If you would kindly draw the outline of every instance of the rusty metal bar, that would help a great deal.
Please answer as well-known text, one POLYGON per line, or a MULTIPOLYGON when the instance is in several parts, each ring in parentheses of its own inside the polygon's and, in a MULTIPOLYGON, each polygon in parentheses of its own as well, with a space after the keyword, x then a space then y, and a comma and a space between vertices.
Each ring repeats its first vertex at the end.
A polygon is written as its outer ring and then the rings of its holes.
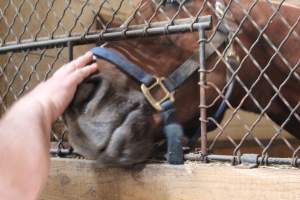
POLYGON ((204 159, 207 154, 207 125, 206 120, 207 122, 206 97, 205 91, 206 85, 206 71, 205 52, 205 45, 206 41, 205 34, 205 30, 201 29, 199 29, 199 74, 200 98, 200 106, 199 104, 200 110, 200 119, 201 139, 201 151, 204 157, 203 157, 204 159))
MULTIPOLYGON (((280 165, 292 165, 295 167, 299 167, 300 165, 300 159, 294 158, 288 158, 268 157, 263 157, 256 154, 244 154, 240 156, 224 155, 217 155, 211 154, 206 156, 208 162, 209 161, 213 161, 230 162, 236 165, 241 164, 244 162, 246 163, 250 163, 260 165, 264 164, 267 165, 271 165, 275 164, 280 165)), ((201 161, 203 160, 203 156, 201 154, 197 153, 190 153, 184 155, 184 159, 186 160, 195 161, 201 161)))
MULTIPOLYGON (((225 155, 219 155, 211 154, 206 156, 207 161, 210 162, 229 162, 234 164, 235 165, 246 163, 248 163, 260 165, 264 164, 265 165, 292 165, 295 167, 299 167, 300 165, 300 159, 293 158, 289 158, 267 157, 263 157, 256 154, 244 154, 238 157, 239 156, 225 155)), ((70 149, 65 149, 53 148, 50 150, 50 154, 54 156, 65 157, 72 157, 81 156, 78 153, 70 151, 70 149)), ((186 160, 193 161, 203 161, 203 155, 198 153, 190 153, 184 155, 184 159, 186 160)))
POLYGON ((6 43, 6 46, 0 47, 0 55, 9 52, 14 52, 30 50, 43 49, 55 48, 62 47, 67 47, 70 41, 74 46, 77 45, 96 43, 100 40, 104 41, 121 40, 132 38, 154 36, 172 34, 188 32, 193 31, 197 31, 200 29, 209 29, 212 24, 212 16, 202 16, 198 18, 197 23, 193 23, 194 20, 190 18, 175 20, 173 25, 168 25, 169 21, 158 22, 150 24, 150 28, 144 29, 149 26, 147 24, 131 26, 127 27, 125 33, 123 28, 112 28, 108 29, 104 32, 100 33, 95 33, 87 35, 83 38, 81 35, 66 37, 65 35, 49 40, 49 38, 40 38, 40 40, 34 41, 30 41, 26 40, 20 41, 22 43, 6 43))
POLYGON ((71 41, 67 43, 68 47, 68 60, 71 61, 73 60, 73 44, 71 41))

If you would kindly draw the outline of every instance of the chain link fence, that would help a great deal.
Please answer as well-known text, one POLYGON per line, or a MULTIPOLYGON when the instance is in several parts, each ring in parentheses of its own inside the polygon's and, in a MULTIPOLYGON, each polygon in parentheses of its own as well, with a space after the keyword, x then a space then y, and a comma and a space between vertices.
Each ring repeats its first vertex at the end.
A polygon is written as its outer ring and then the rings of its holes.
MULTIPOLYGON (((111 41, 171 34, 184 35, 188 32, 195 31, 205 23, 198 17, 212 15, 214 20, 212 30, 208 33, 207 42, 215 52, 215 62, 209 62, 205 72, 208 78, 205 86, 199 86, 213 91, 213 97, 204 107, 207 112, 223 99, 229 109, 221 122, 209 116, 201 121, 207 123, 213 123, 216 129, 207 133, 207 140, 208 160, 229 161, 235 164, 246 162, 257 164, 267 164, 272 163, 298 166, 299 161, 300 141, 285 130, 287 125, 292 126, 293 135, 300 136, 300 128, 297 133, 293 130, 300 126, 299 91, 300 78, 299 69, 300 52, 294 52, 300 49, 299 24, 300 6, 297 0, 264 1, 254 0, 250 1, 231 0, 225 1, 225 7, 218 20, 218 9, 215 1, 209 0, 124 0, 120 1, 112 0, 51 0, 47 1, 35 0, 9 0, 0 2, 0 117, 18 99, 41 81, 45 80, 56 70, 71 59, 81 54, 92 47, 111 41), (241 54, 237 68, 227 67, 231 74, 223 88, 219 88, 209 76, 216 72, 221 62, 226 62, 226 54, 234 47, 241 54), (219 29, 226 22, 231 32, 231 37, 224 47, 217 46, 211 42, 219 29), (234 80, 240 93, 236 101, 225 98, 226 90, 234 80), (284 107, 284 115, 278 111, 281 118, 275 123, 272 115, 276 115, 275 102, 280 102, 279 106, 284 107), (286 12, 290 9, 298 11, 297 17, 292 19, 286 12), (246 78, 252 74, 245 72, 246 67, 250 65, 255 75, 250 79, 246 78), (274 62, 279 62, 282 71, 271 70, 274 62), (267 55, 259 55, 255 52, 260 48, 264 48, 267 55), (247 35, 247 31, 255 32, 255 37, 247 35), (281 34, 278 40, 274 40, 273 35, 281 34), (249 113, 242 110, 250 110, 258 114, 249 113), (282 74, 278 79, 273 74, 282 74), (258 13, 263 9, 267 13, 258 13), (289 46, 293 40, 293 48, 289 46), (275 109, 274 113, 268 112, 275 109)), ((67 128, 60 118, 52 127, 53 155, 67 155, 71 151, 66 141, 67 137, 67 128)), ((201 154, 191 153, 185 157, 192 160, 201 160, 201 154)))

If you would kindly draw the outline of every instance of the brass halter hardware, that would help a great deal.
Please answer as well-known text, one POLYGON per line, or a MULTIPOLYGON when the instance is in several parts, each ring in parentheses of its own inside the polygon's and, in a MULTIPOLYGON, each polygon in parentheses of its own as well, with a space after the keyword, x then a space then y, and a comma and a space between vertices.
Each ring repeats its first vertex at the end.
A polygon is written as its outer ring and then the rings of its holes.
POLYGON ((168 100, 172 102, 176 101, 174 96, 175 92, 170 92, 166 87, 163 82, 163 80, 166 78, 162 77, 156 77, 155 75, 155 82, 151 85, 148 87, 144 84, 141 85, 141 89, 144 95, 148 101, 156 110, 161 111, 162 111, 162 109, 161 105, 164 101, 168 100), (160 89, 164 92, 164 94, 162 98, 158 100, 155 99, 151 93, 151 90, 159 85, 160 89))

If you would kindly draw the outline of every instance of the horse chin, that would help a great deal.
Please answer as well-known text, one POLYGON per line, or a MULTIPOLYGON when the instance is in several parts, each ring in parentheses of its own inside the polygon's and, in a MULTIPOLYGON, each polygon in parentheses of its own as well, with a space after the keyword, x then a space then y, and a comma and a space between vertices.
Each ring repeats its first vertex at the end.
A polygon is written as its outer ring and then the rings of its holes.
POLYGON ((111 135, 110 139, 105 149, 100 152, 97 159, 97 164, 100 166, 128 166, 142 162, 146 160, 150 152, 153 145, 153 132, 151 129, 153 121, 151 116, 145 115, 143 109, 137 109, 130 112, 120 126, 115 129, 111 135))

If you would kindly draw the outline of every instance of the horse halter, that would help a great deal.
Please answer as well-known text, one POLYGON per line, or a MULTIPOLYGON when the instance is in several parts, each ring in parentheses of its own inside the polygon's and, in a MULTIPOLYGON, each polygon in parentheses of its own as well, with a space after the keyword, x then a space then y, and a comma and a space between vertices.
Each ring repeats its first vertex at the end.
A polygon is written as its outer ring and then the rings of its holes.
MULTIPOLYGON (((166 156, 169 163, 174 164, 183 164, 183 153, 181 141, 183 134, 183 129, 181 125, 176 122, 175 117, 176 110, 173 104, 175 100, 174 94, 176 89, 186 81, 192 74, 198 70, 198 53, 195 53, 182 64, 172 73, 167 77, 157 77, 146 72, 140 67, 129 61, 122 55, 109 49, 102 47, 96 47, 91 50, 94 56, 107 61, 115 65, 119 69, 133 78, 141 84, 141 90, 145 97, 151 105, 151 106, 162 114, 164 124, 162 128, 167 140, 167 152, 166 156), (159 88, 164 93, 163 97, 157 100, 152 94, 151 91, 155 88, 159 88)), ((217 31, 211 42, 218 48, 230 39, 230 32, 226 27, 222 26, 217 31)), ((234 85, 234 81, 232 81, 226 91, 225 98, 219 106, 213 117, 218 121, 227 109, 225 99, 229 99, 232 93, 234 85)), ((191 139, 189 143, 192 146, 201 134, 199 128, 191 139)), ((210 49, 206 48, 206 59, 215 53, 215 52, 210 49)), ((234 65, 238 62, 231 62, 228 60, 230 66, 234 65)), ((234 53, 231 49, 230 54, 225 56, 228 58, 234 53)), ((215 126, 211 122, 206 125, 209 126, 215 126)))
POLYGON ((198 67, 188 59, 185 63, 175 70, 172 74, 167 77, 158 77, 150 74, 146 72, 140 67, 129 61, 124 57, 120 54, 116 52, 106 48, 100 47, 96 47, 91 49, 92 53, 97 57, 107 61, 117 66, 121 70, 133 78, 141 84, 141 90, 148 101, 152 106, 156 110, 161 112, 164 122, 163 131, 166 136, 168 144, 168 148, 167 159, 171 164, 183 164, 183 155, 181 142, 181 138, 183 135, 183 129, 181 125, 176 122, 175 117, 176 110, 173 104, 175 100, 174 91, 188 79, 198 67), (159 88, 164 94, 162 98, 157 100, 153 97, 151 91, 155 88, 159 88), (188 66, 188 70, 185 68, 188 66))

